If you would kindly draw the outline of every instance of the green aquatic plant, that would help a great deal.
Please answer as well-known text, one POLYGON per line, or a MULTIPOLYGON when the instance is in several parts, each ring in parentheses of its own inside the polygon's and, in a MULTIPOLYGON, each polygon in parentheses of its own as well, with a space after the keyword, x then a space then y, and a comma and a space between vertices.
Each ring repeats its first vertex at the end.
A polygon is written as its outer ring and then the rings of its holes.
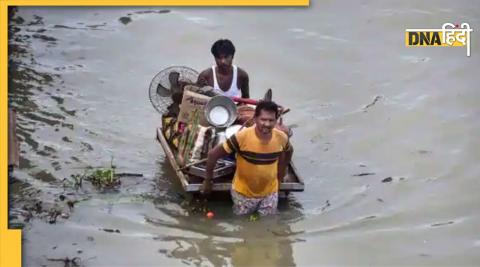
POLYGON ((259 220, 260 219, 260 215, 258 213, 254 213, 250 215, 248 220, 251 222, 254 222, 259 220))
POLYGON ((116 174, 115 170, 116 167, 113 163, 113 156, 110 163, 110 167, 99 167, 95 168, 89 167, 81 174, 75 174, 71 175, 71 179, 64 179, 64 186, 69 185, 77 189, 82 187, 83 180, 91 181, 91 184, 99 189, 109 189, 114 187, 120 185, 120 176, 124 175, 126 174, 116 174))
POLYGON ((110 163, 110 167, 106 168, 98 168, 88 175, 86 179, 91 182, 94 186, 100 189, 108 189, 120 185, 120 180, 118 176, 116 175, 115 171, 116 167, 113 163, 113 157, 112 155, 110 163))
POLYGON ((82 173, 84 174, 72 174, 70 177, 70 179, 64 178, 63 181, 63 187, 72 187, 76 190, 77 190, 82 187, 83 181, 86 177, 86 172, 82 173))
POLYGON ((114 174, 116 173, 114 168, 105 168, 103 169, 97 169, 88 175, 86 176, 86 180, 90 181, 93 185, 101 189, 113 188, 114 187, 120 184, 120 180, 118 176, 114 174))

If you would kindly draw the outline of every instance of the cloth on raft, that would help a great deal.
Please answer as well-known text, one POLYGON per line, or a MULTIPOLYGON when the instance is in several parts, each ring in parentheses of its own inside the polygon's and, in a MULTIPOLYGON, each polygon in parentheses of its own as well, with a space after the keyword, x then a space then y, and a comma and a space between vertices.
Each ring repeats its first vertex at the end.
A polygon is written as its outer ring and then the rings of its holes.
POLYGON ((208 151, 212 148, 213 144, 213 140, 212 136, 214 136, 215 132, 215 131, 212 127, 207 127, 199 126, 199 128, 196 134, 196 138, 189 160, 191 162, 205 158, 207 157, 208 151))

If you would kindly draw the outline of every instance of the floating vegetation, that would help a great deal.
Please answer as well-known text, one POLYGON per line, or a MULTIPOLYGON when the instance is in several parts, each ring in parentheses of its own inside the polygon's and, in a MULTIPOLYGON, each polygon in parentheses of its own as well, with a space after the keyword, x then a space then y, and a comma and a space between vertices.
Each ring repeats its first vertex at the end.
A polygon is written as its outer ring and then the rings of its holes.
POLYGON ((64 266, 69 266, 76 267, 81 266, 80 264, 81 259, 79 257, 75 257, 71 258, 65 257, 67 258, 47 258, 48 261, 59 262, 63 262, 64 264, 64 266))
POLYGON ((96 187, 100 189, 106 189, 113 188, 121 184, 119 177, 115 173, 115 169, 113 166, 112 168, 100 169, 95 170, 94 172, 86 176, 85 179, 89 181, 96 187))
POLYGON ((119 20, 122 24, 126 25, 131 22, 132 22, 132 19, 129 17, 120 17, 119 20))
POLYGON ((384 179, 383 178, 382 183, 388 183, 393 181, 392 177, 388 177, 384 179))
POLYGON ((180 203, 180 206, 185 209, 188 213, 189 215, 200 214, 205 214, 209 211, 207 199, 192 198, 189 200, 185 200, 180 203))
POLYGON ((120 233, 120 231, 121 230, 117 229, 103 228, 99 230, 102 230, 109 233, 120 233))
POLYGON ((83 181, 86 180, 88 181, 99 190, 111 189, 116 187, 121 184, 120 179, 121 176, 142 176, 142 174, 138 174, 122 173, 117 174, 115 170, 116 166, 113 163, 113 157, 110 164, 110 167, 103 167, 95 168, 89 167, 81 174, 77 174, 71 175, 71 180, 64 179, 64 185, 70 186, 76 189, 76 190, 82 187, 83 181))
POLYGON ((86 175, 85 173, 83 174, 79 174, 71 175, 70 180, 66 178, 63 179, 63 186, 65 187, 70 186, 68 187, 72 187, 76 190, 77 190, 82 187, 82 183, 86 175))
POLYGON ((254 222, 259 220, 260 219, 260 215, 258 213, 254 213, 250 215, 248 220, 251 222, 254 222))

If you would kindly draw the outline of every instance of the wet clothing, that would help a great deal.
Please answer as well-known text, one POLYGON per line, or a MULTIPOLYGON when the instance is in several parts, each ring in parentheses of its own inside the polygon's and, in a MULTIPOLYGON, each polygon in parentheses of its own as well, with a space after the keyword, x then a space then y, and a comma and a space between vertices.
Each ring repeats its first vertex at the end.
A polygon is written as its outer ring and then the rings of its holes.
POLYGON ((248 198, 262 198, 277 192, 279 187, 277 175, 278 175, 278 160, 282 152, 289 149, 289 144, 287 135, 279 130, 273 129, 271 139, 267 142, 260 140, 255 133, 255 126, 244 129, 232 136, 223 143, 223 147, 227 153, 231 153, 236 152, 236 171, 234 175, 232 186, 233 190, 248 198))
POLYGON ((220 87, 217 80, 216 73, 215 68, 216 70, 216 66, 212 66, 213 77, 214 85, 213 87, 215 92, 217 92, 222 95, 230 97, 241 97, 241 91, 237 86, 238 73, 238 69, 236 65, 232 65, 233 69, 233 75, 232 82, 229 89, 227 91, 223 91, 220 87))
POLYGON ((245 196, 240 193, 236 192, 235 190, 231 189, 231 194, 234 205, 233 208, 233 212, 237 215, 245 215, 250 214, 256 211, 261 215, 269 215, 277 213, 278 199, 278 192, 272 193, 264 197, 256 198, 250 198, 245 196))

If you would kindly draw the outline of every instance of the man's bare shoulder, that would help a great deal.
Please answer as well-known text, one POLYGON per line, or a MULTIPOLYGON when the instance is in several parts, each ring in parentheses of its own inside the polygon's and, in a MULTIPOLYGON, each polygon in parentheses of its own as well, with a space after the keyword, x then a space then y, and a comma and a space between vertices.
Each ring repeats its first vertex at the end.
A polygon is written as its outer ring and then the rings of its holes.
POLYGON ((238 76, 241 78, 248 78, 248 73, 244 70, 242 68, 238 67, 238 76))

